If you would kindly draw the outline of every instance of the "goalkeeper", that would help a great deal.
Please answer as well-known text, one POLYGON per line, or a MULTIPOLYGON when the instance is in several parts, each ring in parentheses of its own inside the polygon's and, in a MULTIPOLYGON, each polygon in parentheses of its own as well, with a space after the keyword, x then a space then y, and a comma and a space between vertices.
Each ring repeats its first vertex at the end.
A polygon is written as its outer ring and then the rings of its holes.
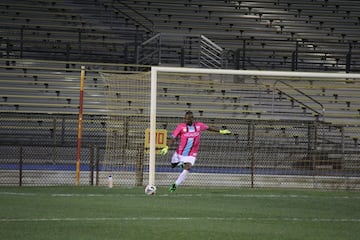
POLYGON ((180 139, 180 142, 176 150, 171 159, 171 164, 173 168, 178 166, 184 169, 180 174, 177 179, 168 190, 173 193, 179 185, 184 181, 194 163, 195 163, 197 155, 199 149, 201 132, 206 130, 223 134, 230 134, 231 132, 226 129, 220 130, 210 127, 203 123, 194 121, 194 117, 192 111, 185 112, 184 123, 179 124, 173 132, 171 137, 168 142, 168 145, 161 150, 161 155, 167 155, 169 147, 173 145, 176 141, 176 139, 180 139))

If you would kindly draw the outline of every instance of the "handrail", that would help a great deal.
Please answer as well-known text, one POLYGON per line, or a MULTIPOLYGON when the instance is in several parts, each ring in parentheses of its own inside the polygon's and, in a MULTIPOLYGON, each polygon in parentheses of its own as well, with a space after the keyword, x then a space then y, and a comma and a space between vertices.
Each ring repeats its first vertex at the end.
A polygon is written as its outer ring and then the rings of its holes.
POLYGON ((161 36, 161 33, 158 33, 154 35, 145 41, 140 44, 141 46, 145 45, 154 40, 155 40, 161 36))
POLYGON ((154 22, 136 10, 124 3, 118 0, 115 1, 118 2, 118 3, 124 5, 124 6, 132 11, 146 20, 151 23, 151 28, 150 28, 137 20, 117 7, 113 4, 111 6, 115 9, 120 12, 127 17, 152 33, 153 31, 154 26, 154 22))
POLYGON ((199 37, 203 40, 204 40, 210 44, 220 52, 224 51, 222 50, 224 49, 217 44, 212 41, 203 35, 202 35, 199 37))
POLYGON ((146 59, 150 59, 157 54, 158 54, 158 60, 157 64, 160 64, 161 60, 161 45, 160 47, 161 39, 161 33, 157 33, 139 45, 136 50, 136 63, 138 64, 143 63, 146 59), (146 53, 143 49, 147 46, 146 45, 153 43, 151 42, 159 43, 155 48, 151 47, 151 51, 150 53, 146 53), (140 53, 147 54, 144 56, 140 56, 140 53))
POLYGON ((218 45, 203 35, 200 35, 200 44, 199 63, 209 68, 209 67, 214 68, 222 68, 223 62, 223 48, 218 45))
POLYGON ((322 116, 323 123, 325 120, 325 115, 324 117, 325 110, 324 105, 320 102, 302 91, 285 82, 281 80, 276 80, 273 85, 272 104, 272 115, 274 111, 275 87, 275 85, 279 82, 289 87, 298 92, 304 96, 308 98, 321 106, 322 110, 321 109, 321 113, 313 108, 309 106, 301 101, 282 91, 279 89, 275 89, 280 91, 283 93, 287 96, 299 103, 303 105, 314 112, 322 116))
MULTIPOLYGON (((173 49, 180 51, 182 45, 186 39, 190 39, 190 41, 199 42, 199 48, 194 48, 190 51, 193 57, 197 57, 200 61, 196 62, 204 67, 213 68, 221 68, 223 64, 223 49, 218 45, 206 37, 202 35, 192 34, 184 34, 162 33, 157 33, 145 41, 141 43, 137 46, 136 59, 136 63, 149 64, 146 60, 151 59, 149 60, 157 59, 157 62, 154 64, 160 64, 163 62, 162 55, 162 48, 163 44, 166 45, 169 43, 167 37, 173 38, 169 41, 172 41, 170 45, 174 45, 173 49), (176 42, 179 46, 175 46, 176 42)), ((182 46, 185 48, 187 46, 182 46)))
POLYGON ((119 1, 121 0, 116 0, 117 2, 125 6, 129 9, 133 11, 144 18, 144 19, 148 20, 151 24, 153 27, 154 23, 151 19, 150 19, 135 9, 131 7, 127 4, 123 2, 119 1))

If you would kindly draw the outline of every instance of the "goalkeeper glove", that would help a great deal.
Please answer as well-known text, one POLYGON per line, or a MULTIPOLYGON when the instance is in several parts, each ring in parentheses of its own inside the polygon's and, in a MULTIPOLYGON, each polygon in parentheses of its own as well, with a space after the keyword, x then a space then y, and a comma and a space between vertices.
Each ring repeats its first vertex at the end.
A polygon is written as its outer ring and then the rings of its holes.
POLYGON ((232 133, 230 131, 226 129, 223 129, 218 131, 220 132, 218 133, 226 135, 228 135, 232 133))
POLYGON ((160 150, 160 154, 162 155, 166 155, 168 152, 168 148, 170 147, 167 146, 165 147, 160 150))

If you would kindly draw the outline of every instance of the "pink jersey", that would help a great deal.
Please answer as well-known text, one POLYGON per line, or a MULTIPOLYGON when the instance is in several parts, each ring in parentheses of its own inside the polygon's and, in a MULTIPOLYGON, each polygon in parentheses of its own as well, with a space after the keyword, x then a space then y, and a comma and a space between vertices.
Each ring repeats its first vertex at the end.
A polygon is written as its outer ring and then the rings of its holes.
POLYGON ((185 156, 191 156, 196 157, 199 149, 201 132, 207 130, 209 127, 205 124, 201 122, 195 122, 190 126, 185 123, 182 123, 177 126, 172 135, 173 138, 180 138, 180 142, 176 151, 179 154, 185 156))

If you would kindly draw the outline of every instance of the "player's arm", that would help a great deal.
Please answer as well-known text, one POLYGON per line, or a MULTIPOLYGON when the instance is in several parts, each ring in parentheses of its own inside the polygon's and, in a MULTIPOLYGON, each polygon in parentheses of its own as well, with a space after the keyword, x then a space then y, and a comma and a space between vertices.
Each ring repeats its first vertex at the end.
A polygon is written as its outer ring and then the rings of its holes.
POLYGON ((209 126, 207 130, 213 132, 218 132, 218 133, 226 135, 231 134, 231 133, 232 132, 227 129, 220 129, 220 130, 216 128, 210 127, 209 126))
POLYGON ((173 145, 175 143, 176 139, 173 137, 171 137, 168 141, 167 147, 168 146, 169 147, 173 145))

